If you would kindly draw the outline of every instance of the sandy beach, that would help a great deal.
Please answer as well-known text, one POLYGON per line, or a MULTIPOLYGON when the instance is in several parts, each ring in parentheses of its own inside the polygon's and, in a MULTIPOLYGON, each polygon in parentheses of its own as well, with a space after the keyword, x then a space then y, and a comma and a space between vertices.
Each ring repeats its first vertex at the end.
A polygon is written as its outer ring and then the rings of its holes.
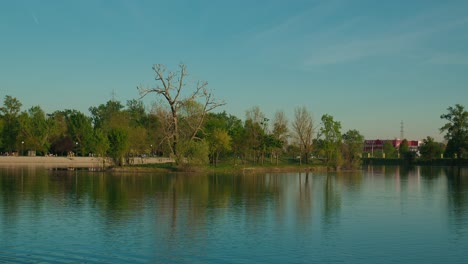
MULTIPOLYGON (((97 157, 46 157, 38 156, 34 157, 22 156, 0 156, 0 166, 36 166, 53 169, 54 168, 102 168, 103 165, 107 166, 111 166, 114 164, 110 158, 106 158, 104 163, 103 158, 97 157)), ((130 158, 130 164, 148 164, 163 163, 172 162, 172 160, 168 158, 130 158)))
MULTIPOLYGON (((95 157, 42 157, 12 156, 0 156, 0 166, 36 166, 48 168, 101 168, 103 165, 103 159, 95 157)), ((110 160, 106 160, 106 164, 110 164, 110 160)))

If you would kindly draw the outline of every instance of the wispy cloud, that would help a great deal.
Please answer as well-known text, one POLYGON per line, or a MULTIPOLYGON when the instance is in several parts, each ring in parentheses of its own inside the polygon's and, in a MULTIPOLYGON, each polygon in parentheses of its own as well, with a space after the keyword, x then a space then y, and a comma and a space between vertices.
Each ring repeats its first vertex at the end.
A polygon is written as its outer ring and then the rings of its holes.
POLYGON ((468 65, 468 54, 454 53, 446 53, 444 54, 437 54, 426 60, 426 63, 430 64, 447 65, 468 65))
POLYGON ((281 37, 285 35, 290 32, 300 29, 304 28, 304 24, 310 24, 321 19, 331 15, 345 3, 344 1, 331 1, 320 2, 316 5, 306 8, 295 14, 292 14, 283 18, 283 19, 271 25, 260 29, 256 29, 250 32, 251 36, 250 41, 267 41, 272 38, 276 38, 281 37))
POLYGON ((428 33, 423 31, 418 32, 409 32, 392 35, 368 36, 361 38, 355 37, 348 39, 343 39, 341 43, 323 47, 313 48, 312 54, 306 59, 305 64, 306 66, 319 65, 324 65, 344 63, 357 60, 363 58, 373 56, 390 54, 400 52, 413 46, 428 33))
MULTIPOLYGON (((384 12, 381 16, 363 8, 359 9, 345 1, 324 1, 292 14, 263 28, 252 29, 246 43, 252 47, 262 47, 262 52, 270 54, 281 54, 282 59, 294 57, 303 65, 307 67, 348 63, 366 58, 380 56, 412 56, 414 51, 419 54, 425 53, 421 58, 431 57, 430 53, 434 51, 427 43, 439 40, 445 33, 467 27, 468 19, 457 4, 447 5, 449 4, 421 8, 413 13, 401 18, 394 16, 386 17, 384 12)), ((441 58, 432 61, 441 61, 446 60, 441 58)), ((458 61, 453 58, 445 61, 458 61)), ((433 49, 442 47, 435 45, 433 49)))
MULTIPOLYGON (((466 27, 468 21, 468 17, 451 17, 447 15, 450 19, 441 20, 440 15, 431 11, 402 21, 385 32, 379 32, 364 34, 361 36, 344 36, 339 38, 333 43, 328 43, 328 45, 316 46, 311 43, 310 53, 304 63, 307 66, 327 65, 345 63, 355 61, 364 58, 375 56, 384 56, 396 54, 401 54, 407 51, 412 51, 423 46, 427 41, 438 37, 441 33, 461 27, 466 27)), ((440 55, 431 59, 432 63, 446 63, 457 62, 460 64, 466 62, 466 57, 440 55)))
POLYGON ((36 15, 32 12, 31 11, 31 15, 33 19, 33 20, 37 26, 38 24, 39 26, 39 21, 36 15))

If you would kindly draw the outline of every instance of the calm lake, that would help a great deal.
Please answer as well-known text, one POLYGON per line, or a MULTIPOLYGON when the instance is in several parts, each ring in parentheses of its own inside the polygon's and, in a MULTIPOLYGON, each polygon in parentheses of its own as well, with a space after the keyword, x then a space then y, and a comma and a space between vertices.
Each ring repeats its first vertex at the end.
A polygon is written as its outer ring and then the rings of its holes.
POLYGON ((202 175, 131 173, 113 174, 77 171, 50 171, 32 167, 0 168, 0 263, 58 263, 309 263, 468 263, 468 168, 456 169, 437 167, 419 167, 409 168, 375 166, 364 168, 362 172, 344 173, 302 173, 227 175, 202 175))

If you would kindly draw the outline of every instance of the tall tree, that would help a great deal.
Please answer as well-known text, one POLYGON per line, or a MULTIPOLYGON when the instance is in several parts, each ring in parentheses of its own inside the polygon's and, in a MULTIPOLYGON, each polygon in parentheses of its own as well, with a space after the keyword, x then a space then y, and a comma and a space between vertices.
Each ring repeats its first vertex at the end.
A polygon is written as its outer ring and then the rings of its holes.
POLYGON ((73 110, 68 112, 66 118, 69 133, 71 138, 75 144, 75 147, 77 154, 85 155, 91 148, 92 137, 93 135, 93 130, 91 122, 91 118, 88 117, 79 111, 73 110))
POLYGON ((364 136, 360 134, 358 130, 349 130, 342 136, 343 142, 342 153, 344 158, 345 166, 349 168, 354 169, 358 168, 361 164, 361 160, 364 142, 364 136))
POLYGON ((22 103, 16 98, 6 94, 4 101, 4 105, 0 109, 1 116, 3 120, 3 127, 2 131, 3 147, 5 151, 10 152, 16 149, 17 141, 17 137, 19 130, 19 123, 18 116, 21 110, 22 103))
POLYGON ((110 100, 106 104, 102 104, 97 107, 90 107, 89 109, 90 113, 91 111, 94 128, 100 128, 104 130, 108 130, 111 126, 112 121, 117 119, 121 116, 121 112, 124 107, 119 101, 110 100))
POLYGON ((92 145, 91 151, 95 153, 100 157, 105 157, 110 147, 110 143, 107 134, 102 131, 100 128, 93 130, 92 145))
POLYGON ((48 153, 50 146, 51 139, 55 136, 56 131, 55 127, 56 125, 53 118, 48 118, 42 109, 38 106, 34 106, 26 112, 22 113, 19 117, 20 128, 20 132, 21 144, 24 144, 26 148, 37 151, 42 154, 48 153))
POLYGON ((399 147, 399 151, 400 157, 403 157, 408 154, 410 150, 409 148, 409 144, 407 140, 408 139, 403 139, 400 144, 399 147))
POLYGON ((331 115, 326 114, 321 117, 322 125, 320 129, 320 136, 323 140, 322 147, 326 156, 326 162, 328 167, 335 167, 337 170, 342 164, 342 157, 340 149, 342 141, 341 128, 341 124, 339 121, 335 121, 331 115))
POLYGON ((115 164, 119 165, 120 166, 124 165, 124 158, 126 153, 128 153, 129 148, 128 137, 128 133, 126 130, 118 128, 113 128, 108 132, 109 148, 109 152, 110 156, 114 159, 115 164))
POLYGON ((51 146, 50 149, 52 153, 62 155, 66 155, 71 152, 75 149, 75 145, 68 131, 67 117, 71 112, 71 110, 67 110, 65 111, 57 111, 53 113, 48 115, 48 119, 53 120, 54 126, 54 131, 50 139, 51 146))
POLYGON ((292 124, 296 139, 300 147, 301 155, 306 164, 309 159, 311 152, 312 154, 313 138, 314 130, 312 114, 309 112, 305 106, 301 107, 295 108, 295 118, 292 124))
POLYGON ((207 140, 210 153, 211 153, 212 162, 216 167, 218 162, 220 153, 222 152, 231 150, 231 138, 225 129, 215 128, 214 130, 210 132, 207 136, 207 140))
POLYGON ((279 140, 285 144, 287 143, 289 136, 288 121, 286 116, 284 112, 282 111, 278 111, 277 113, 276 111, 273 121, 273 127, 272 132, 275 138, 279 140))
POLYGON ((134 127, 147 125, 148 118, 146 112, 143 102, 144 101, 134 99, 132 100, 128 100, 127 102, 127 106, 126 113, 127 111, 129 116, 130 122, 130 126, 134 127))
POLYGON ((254 106, 246 111, 246 119, 244 125, 244 132, 245 130, 244 139, 245 148, 252 156, 254 162, 259 163, 262 159, 265 150, 264 147, 264 137, 267 133, 266 129, 267 127, 268 120, 258 106, 254 106))
POLYGON ((397 158, 397 150, 392 144, 390 141, 385 141, 383 145, 383 153, 384 153, 386 158, 397 158))
POLYGON ((245 160, 245 155, 247 147, 244 141, 245 131, 245 129, 242 123, 242 120, 233 115, 229 115, 227 121, 227 127, 228 133, 232 140, 231 143, 231 148, 236 158, 234 162, 235 162, 236 165, 237 159, 238 158, 240 158, 242 162, 245 160))
POLYGON ((198 81, 193 88, 189 91, 184 90, 187 84, 185 79, 188 75, 185 64, 179 64, 179 72, 166 71, 166 67, 161 64, 156 64, 152 66, 155 73, 155 79, 158 83, 156 87, 153 88, 137 87, 140 93, 141 98, 150 93, 155 93, 162 96, 167 103, 170 110, 171 123, 167 132, 169 133, 168 137, 172 153, 179 161, 184 157, 179 157, 177 150, 177 144, 179 143, 180 135, 179 116, 181 108, 188 103, 194 101, 199 101, 202 106, 201 115, 199 116, 199 120, 192 129, 189 141, 193 141, 198 133, 202 128, 203 122, 207 113, 216 108, 225 104, 215 99, 212 94, 207 88, 208 83, 205 81, 198 81))
POLYGON ((284 112, 282 111, 278 111, 277 113, 276 111, 273 121, 273 125, 272 134, 274 138, 277 142, 277 147, 272 150, 274 151, 276 158, 276 162, 278 166, 278 160, 280 153, 281 153, 286 150, 284 149, 288 142, 289 136, 288 121, 286 116, 284 112))
POLYGON ((441 115, 440 118, 448 121, 444 126, 440 128, 441 133, 446 132, 444 137, 448 141, 445 153, 446 157, 452 157, 456 154, 460 158, 465 156, 468 152, 468 112, 464 110, 464 106, 457 104, 453 107, 447 108, 448 113, 441 115))
POLYGON ((429 160, 439 158, 442 153, 442 149, 441 145, 437 142, 435 142, 434 138, 433 138, 429 136, 425 139, 423 139, 423 142, 419 149, 421 156, 422 159, 429 160))

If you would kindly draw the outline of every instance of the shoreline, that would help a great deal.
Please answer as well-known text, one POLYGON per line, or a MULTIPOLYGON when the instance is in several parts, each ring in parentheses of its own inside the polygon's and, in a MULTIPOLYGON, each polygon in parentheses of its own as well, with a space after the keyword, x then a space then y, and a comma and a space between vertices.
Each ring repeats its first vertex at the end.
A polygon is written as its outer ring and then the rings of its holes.
MULTIPOLYGON (((305 173, 314 172, 334 172, 323 165, 307 165, 259 166, 252 165, 242 166, 239 165, 230 167, 213 167, 209 166, 193 167, 187 170, 178 170, 172 167, 158 167, 157 164, 163 164, 170 163, 172 160, 168 158, 151 157, 141 158, 131 158, 131 164, 123 167, 116 167, 110 158, 92 157, 51 157, 37 156, 33 157, 27 156, 0 156, 0 167, 36 167, 53 170, 58 169, 72 170, 77 169, 87 169, 99 171, 138 173, 156 172, 165 173, 239 173, 243 174, 301 172, 305 173), (144 165, 150 165, 149 167, 144 165)), ((344 169, 342 172, 348 171, 344 169)))
POLYGON ((112 162, 107 158, 104 159, 99 157, 51 157, 37 156, 33 157, 25 156, 0 156, 0 166, 4 167, 7 166, 34 166, 43 167, 47 169, 79 168, 102 168, 107 164, 112 164, 112 162))

